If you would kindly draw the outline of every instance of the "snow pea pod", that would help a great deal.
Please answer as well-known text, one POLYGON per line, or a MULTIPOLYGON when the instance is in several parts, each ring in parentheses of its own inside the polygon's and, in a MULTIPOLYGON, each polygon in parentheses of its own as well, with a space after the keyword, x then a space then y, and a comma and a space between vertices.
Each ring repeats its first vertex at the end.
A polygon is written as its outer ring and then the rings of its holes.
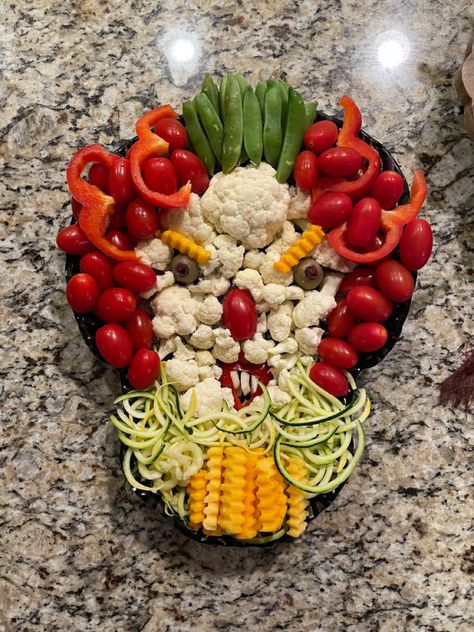
POLYGON ((286 130, 282 148, 279 159, 276 177, 277 181, 281 183, 285 182, 291 174, 294 166, 295 161, 300 149, 305 131, 306 117, 305 105, 301 96, 292 88, 290 88, 289 95, 289 103, 286 130))
POLYGON ((223 150, 222 161, 223 172, 228 173, 233 169, 239 160, 241 153, 243 137, 243 114, 242 99, 238 79, 234 76, 229 76, 225 87, 223 116, 224 122, 223 150))
POLYGON ((263 136, 263 142, 266 161, 276 168, 279 159, 282 141, 282 128, 281 124, 282 102, 282 92, 278 83, 274 80, 270 80, 267 84, 267 89, 265 97, 265 110, 263 136))
POLYGON ((239 73, 239 74, 234 75, 238 82, 241 94, 242 100, 243 102, 245 91, 248 85, 247 81, 243 75, 239 73))
POLYGON ((221 79, 220 85, 219 88, 219 103, 220 115, 222 122, 224 119, 224 101, 227 84, 229 77, 229 75, 224 75, 221 79))
POLYGON ((193 101, 185 101, 183 104, 183 116, 189 138, 195 152, 205 167, 210 177, 213 176, 215 164, 215 159, 214 154, 207 138, 202 128, 193 101))
POLYGON ((244 147, 249 158, 257 167, 261 161, 263 149, 262 128, 262 119, 260 107, 257 97, 251 87, 247 86, 244 97, 243 111, 244 127, 244 147))
POLYGON ((256 85, 255 90, 255 94, 258 100, 260 106, 262 118, 263 122, 265 107, 265 96, 267 87, 265 83, 260 82, 256 85))
POLYGON ((289 89, 291 87, 280 79, 276 80, 280 88, 282 96, 282 118, 281 116, 283 134, 284 136, 284 132, 286 125, 288 108, 289 94, 289 89))
POLYGON ((316 117, 317 109, 317 102, 315 101, 313 102, 305 102, 305 125, 306 129, 311 125, 312 125, 316 117))
POLYGON ((208 98, 212 104, 218 116, 220 114, 219 95, 218 87, 217 86, 210 75, 206 74, 203 80, 201 88, 201 92, 205 94, 208 98))
POLYGON ((213 105, 208 97, 205 93, 200 93, 195 98, 195 103, 198 115, 215 156, 220 163, 222 160, 223 128, 222 123, 213 105))

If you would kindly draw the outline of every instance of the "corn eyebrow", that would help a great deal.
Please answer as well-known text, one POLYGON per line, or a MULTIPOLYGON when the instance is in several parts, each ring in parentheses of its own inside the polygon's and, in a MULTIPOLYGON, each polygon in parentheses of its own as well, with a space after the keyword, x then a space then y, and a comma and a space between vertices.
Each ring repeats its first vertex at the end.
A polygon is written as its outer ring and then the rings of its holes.
POLYGON ((155 236, 159 238, 167 245, 173 248, 197 261, 200 265, 204 265, 208 263, 212 253, 195 242, 190 238, 177 231, 170 229, 163 231, 155 231, 155 236))
POLYGON ((273 268, 279 272, 286 273, 290 271, 293 267, 297 265, 299 261, 307 255, 321 242, 325 235, 325 234, 320 225, 313 225, 307 230, 306 230, 298 240, 294 242, 280 258, 280 259, 273 264, 273 268))

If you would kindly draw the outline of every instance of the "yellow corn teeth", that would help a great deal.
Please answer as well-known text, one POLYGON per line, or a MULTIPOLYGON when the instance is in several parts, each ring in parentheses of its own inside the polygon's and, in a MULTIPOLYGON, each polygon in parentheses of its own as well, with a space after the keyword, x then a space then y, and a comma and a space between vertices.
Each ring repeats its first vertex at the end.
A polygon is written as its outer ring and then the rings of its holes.
POLYGON ((207 264, 211 256, 211 253, 188 237, 174 230, 168 229, 162 232, 158 231, 154 235, 160 238, 164 243, 173 248, 197 261, 201 265, 207 264))
POLYGON ((223 456, 224 452, 222 446, 213 446, 208 449, 207 454, 208 459, 207 464, 207 481, 205 501, 204 516, 202 523, 204 528, 208 531, 214 531, 217 529, 220 501, 220 496, 223 456))
POLYGON ((223 465, 223 481, 221 485, 221 501, 218 519, 218 526, 226 532, 230 534, 237 534, 241 532, 244 524, 245 497, 245 477, 247 469, 247 459, 245 451, 241 448, 236 446, 230 446, 225 449, 225 455, 223 465))
POLYGON ((290 271, 293 267, 297 265, 300 260, 306 256, 321 242, 325 235, 325 234, 321 227, 317 225, 312 225, 309 229, 305 231, 299 239, 282 255, 278 261, 273 264, 273 268, 279 272, 286 273, 290 271))
POLYGON ((258 458, 256 454, 247 453, 247 467, 245 475, 244 500, 243 521, 241 532, 235 535, 239 539, 253 539, 258 533, 257 529, 256 488, 256 465, 258 458))
POLYGON ((257 492, 258 526, 258 531, 271 532, 276 531, 281 527, 286 511, 286 498, 284 492, 284 485, 280 483, 279 476, 272 457, 264 457, 257 460, 256 468, 257 472, 256 482, 257 492))
POLYGON ((189 513, 189 527, 195 530, 200 528, 204 519, 205 498, 206 494, 207 472, 202 469, 191 477, 187 486, 189 513))
MULTIPOLYGON (((289 484, 286 491, 288 502, 287 518, 288 534, 293 537, 298 537, 303 533, 307 525, 306 520, 308 513, 307 511, 308 501, 305 497, 305 492, 289 484)), ((297 457, 291 457, 287 469, 289 475, 298 482, 306 482, 307 470, 303 461, 297 457)))

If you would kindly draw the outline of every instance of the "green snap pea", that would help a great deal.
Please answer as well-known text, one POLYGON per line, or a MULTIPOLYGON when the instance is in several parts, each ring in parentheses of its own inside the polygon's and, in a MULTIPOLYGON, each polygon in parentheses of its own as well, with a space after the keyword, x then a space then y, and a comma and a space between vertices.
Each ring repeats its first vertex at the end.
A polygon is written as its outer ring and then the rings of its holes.
POLYGON ((280 88, 282 95, 282 125, 283 135, 285 129, 287 117, 288 108, 289 92, 289 85, 280 79, 276 80, 280 88))
POLYGON ((183 115, 188 135, 195 152, 205 167, 210 177, 214 174, 215 161, 214 154, 207 138, 202 128, 194 105, 192 101, 185 101, 183 104, 183 115))
POLYGON ((241 94, 242 100, 243 102, 245 91, 248 85, 248 83, 244 76, 241 74, 237 74, 235 75, 234 75, 238 82, 241 94))
POLYGON ((229 77, 229 75, 224 75, 221 79, 220 85, 219 88, 219 101, 220 115, 222 122, 224 119, 224 101, 227 84, 229 77))
POLYGON ((277 82, 271 79, 267 85, 267 89, 265 97, 265 110, 263 136, 263 141, 265 157, 267 162, 276 168, 279 160, 282 142, 282 128, 281 124, 282 102, 282 92, 277 82))
POLYGON ((244 144, 242 144, 241 155, 240 153, 239 161, 239 165, 242 165, 248 162, 249 158, 249 157, 246 151, 244 144))
POLYGON ((219 99, 219 92, 217 86, 210 75, 206 74, 203 80, 201 88, 201 92, 205 94, 208 98, 212 104, 218 116, 220 112, 219 99))
POLYGON ((312 125, 316 117, 317 109, 317 103, 316 101, 314 102, 305 102, 305 125, 306 129, 311 125, 312 125))
POLYGON ((241 155, 243 136, 243 113, 241 92, 237 78, 229 75, 225 89, 223 115, 224 123, 223 152, 222 159, 222 166, 224 174, 230 172, 238 162, 241 155))
POLYGON ((200 93, 195 98, 195 104, 199 118, 216 158, 220 163, 222 160, 223 128, 222 123, 216 111, 207 95, 204 93, 200 93))
POLYGON ((255 89, 255 93, 259 103, 263 120, 265 108, 265 96, 267 87, 265 83, 260 82, 256 85, 255 89))
POLYGON ((289 103, 286 130, 277 170, 276 177, 277 181, 281 183, 285 182, 292 173, 297 156, 300 150, 306 128, 306 114, 304 101, 301 96, 292 88, 290 88, 289 95, 289 103))
POLYGON ((243 109, 244 131, 244 147, 249 158, 257 167, 261 161, 263 149, 262 128, 262 119, 260 107, 258 100, 252 88, 247 86, 244 97, 243 109))

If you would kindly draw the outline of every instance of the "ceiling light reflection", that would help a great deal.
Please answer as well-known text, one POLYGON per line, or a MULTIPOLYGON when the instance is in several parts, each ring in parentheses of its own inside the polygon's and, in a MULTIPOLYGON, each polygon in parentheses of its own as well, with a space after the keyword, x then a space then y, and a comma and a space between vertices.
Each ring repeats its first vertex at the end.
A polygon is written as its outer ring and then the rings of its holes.
POLYGON ((181 63, 192 60, 196 53, 196 49, 193 43, 190 39, 181 37, 173 41, 172 41, 170 45, 169 56, 172 60, 176 62, 181 63))
POLYGON ((395 68, 404 62, 407 58, 410 51, 410 45, 408 40, 402 33, 395 31, 387 31, 378 36, 375 43, 376 51, 378 60, 383 67, 387 69, 395 68))

